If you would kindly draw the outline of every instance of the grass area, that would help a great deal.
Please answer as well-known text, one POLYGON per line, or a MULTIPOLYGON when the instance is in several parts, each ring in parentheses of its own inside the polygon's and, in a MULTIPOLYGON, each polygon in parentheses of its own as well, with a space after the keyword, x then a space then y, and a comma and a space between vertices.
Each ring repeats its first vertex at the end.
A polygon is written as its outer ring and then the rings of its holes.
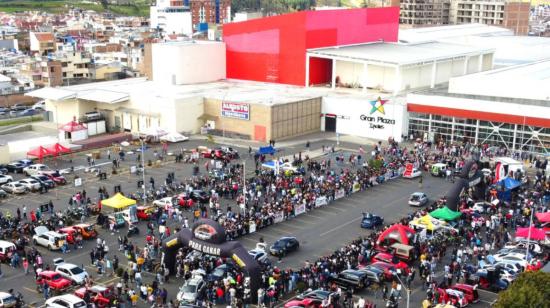
POLYGON ((16 118, 12 119, 0 120, 0 127, 15 125, 23 124, 42 121, 45 119, 42 115, 35 115, 35 116, 16 118))
POLYGON ((132 1, 132 5, 110 5, 106 8, 99 4, 91 3, 93 1, 69 0, 0 0, 0 11, 9 13, 27 11, 40 11, 52 13, 59 13, 68 11, 71 8, 80 8, 84 10, 92 10, 99 12, 109 11, 117 15, 134 16, 149 16, 149 9, 150 1, 146 0, 140 0, 132 1))

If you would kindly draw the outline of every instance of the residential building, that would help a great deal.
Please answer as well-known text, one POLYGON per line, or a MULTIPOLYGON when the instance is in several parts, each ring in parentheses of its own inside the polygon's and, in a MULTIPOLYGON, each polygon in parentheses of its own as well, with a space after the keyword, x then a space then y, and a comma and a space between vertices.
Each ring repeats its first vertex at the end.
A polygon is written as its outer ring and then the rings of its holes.
POLYGON ((493 25, 501 25, 512 30, 517 34, 527 34, 528 30, 529 14, 530 3, 525 3, 500 0, 486 0, 482 1, 474 0, 451 0, 451 4, 449 17, 451 24, 474 23, 479 23, 493 25))
POLYGON ((63 77, 62 66, 61 61, 57 60, 46 60, 41 62, 40 61, 41 71, 41 84, 44 86, 54 87, 63 85, 63 77))
POLYGON ((231 0, 189 0, 189 4, 191 12, 192 20, 192 24, 195 30, 208 30, 200 28, 199 24, 213 23, 217 24, 221 24, 230 22, 231 10, 231 0))
POLYGON ((449 23, 450 0, 402 0, 400 4, 396 4, 400 6, 400 24, 407 25, 414 27, 433 25, 444 25, 449 23))
POLYGON ((53 33, 41 32, 29 32, 30 46, 30 51, 35 54, 43 55, 47 55, 48 53, 52 53, 56 51, 56 45, 55 38, 53 33))
POLYGON ((513 30, 515 34, 520 35, 526 35, 529 31, 530 3, 526 2, 510 2, 505 5, 504 10, 504 16, 502 25, 506 28, 513 30))
POLYGON ((193 32, 191 14, 188 2, 188 0, 184 1, 180 0, 157 0, 156 5, 150 7, 150 28, 159 30, 166 34, 180 34, 191 35, 193 32))

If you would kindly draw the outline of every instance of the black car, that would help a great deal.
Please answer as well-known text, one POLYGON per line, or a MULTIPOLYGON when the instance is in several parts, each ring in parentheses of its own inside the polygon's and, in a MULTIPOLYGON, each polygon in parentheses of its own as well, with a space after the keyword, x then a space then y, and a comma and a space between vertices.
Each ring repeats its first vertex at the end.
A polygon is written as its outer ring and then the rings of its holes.
POLYGON ((276 256, 285 256, 286 254, 299 248, 299 244, 298 240, 294 237, 283 237, 278 240, 270 247, 269 251, 271 255, 276 256))
POLYGON ((209 203, 210 199, 210 195, 206 192, 201 190, 194 190, 190 193, 189 197, 194 201, 203 204, 209 203))
POLYGON ((354 269, 349 269, 343 271, 338 274, 335 274, 329 277, 329 282, 334 283, 344 289, 349 289, 358 290, 363 288, 367 286, 369 282, 366 271, 352 270, 354 269))
POLYGON ((301 300, 306 298, 322 300, 327 299, 331 294, 331 292, 330 291, 326 291, 321 289, 316 289, 318 290, 307 291, 296 296, 296 298, 301 300))
POLYGON ((368 228, 370 229, 383 225, 384 220, 383 217, 369 213, 363 213, 363 217, 361 223, 361 227, 364 228, 368 228))
POLYGON ((9 171, 8 170, 7 165, 3 164, 0 164, 0 174, 6 175, 6 173, 7 175, 9 171))
POLYGON ((41 187, 54 188, 55 186, 55 182, 51 180, 48 176, 44 175, 34 175, 36 176, 31 176, 31 178, 37 180, 41 185, 41 187))
POLYGON ((6 165, 8 172, 17 173, 23 173, 23 168, 24 170, 25 165, 19 162, 13 162, 6 165))
POLYGON ((364 272, 366 275, 366 279, 368 280, 368 284, 374 283, 378 284, 384 281, 384 272, 379 268, 372 266, 368 266, 366 267, 358 270, 356 271, 364 272))

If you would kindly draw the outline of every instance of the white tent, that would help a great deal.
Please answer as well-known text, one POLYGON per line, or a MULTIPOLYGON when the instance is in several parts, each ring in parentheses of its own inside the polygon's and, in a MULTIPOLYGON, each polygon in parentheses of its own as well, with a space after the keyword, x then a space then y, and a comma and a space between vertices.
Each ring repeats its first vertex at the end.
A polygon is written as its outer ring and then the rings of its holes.
POLYGON ((149 136, 157 138, 164 136, 168 134, 168 131, 158 127, 151 127, 140 131, 141 136, 142 135, 149 136))
POLYGON ((168 142, 173 143, 181 142, 189 140, 189 138, 183 135, 176 132, 171 132, 167 134, 160 137, 160 140, 168 142))

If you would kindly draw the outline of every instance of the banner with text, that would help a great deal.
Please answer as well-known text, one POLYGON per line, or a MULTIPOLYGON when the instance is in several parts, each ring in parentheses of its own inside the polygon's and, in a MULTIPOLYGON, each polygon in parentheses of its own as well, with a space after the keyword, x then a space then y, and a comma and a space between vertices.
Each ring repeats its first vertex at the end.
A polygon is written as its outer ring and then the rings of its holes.
POLYGON ((299 205, 295 206, 294 210, 294 214, 295 216, 305 213, 306 209, 306 207, 304 203, 300 203, 299 205))
POLYGON ((319 207, 325 205, 327 205, 328 204, 327 199, 325 196, 321 196, 321 197, 316 198, 315 203, 315 207, 319 207))
POLYGON ((342 198, 345 196, 345 192, 344 189, 338 189, 335 193, 335 200, 341 199, 342 198))
POLYGON ((284 219, 284 212, 282 211, 280 211, 274 214, 274 223, 279 223, 283 221, 284 219))

